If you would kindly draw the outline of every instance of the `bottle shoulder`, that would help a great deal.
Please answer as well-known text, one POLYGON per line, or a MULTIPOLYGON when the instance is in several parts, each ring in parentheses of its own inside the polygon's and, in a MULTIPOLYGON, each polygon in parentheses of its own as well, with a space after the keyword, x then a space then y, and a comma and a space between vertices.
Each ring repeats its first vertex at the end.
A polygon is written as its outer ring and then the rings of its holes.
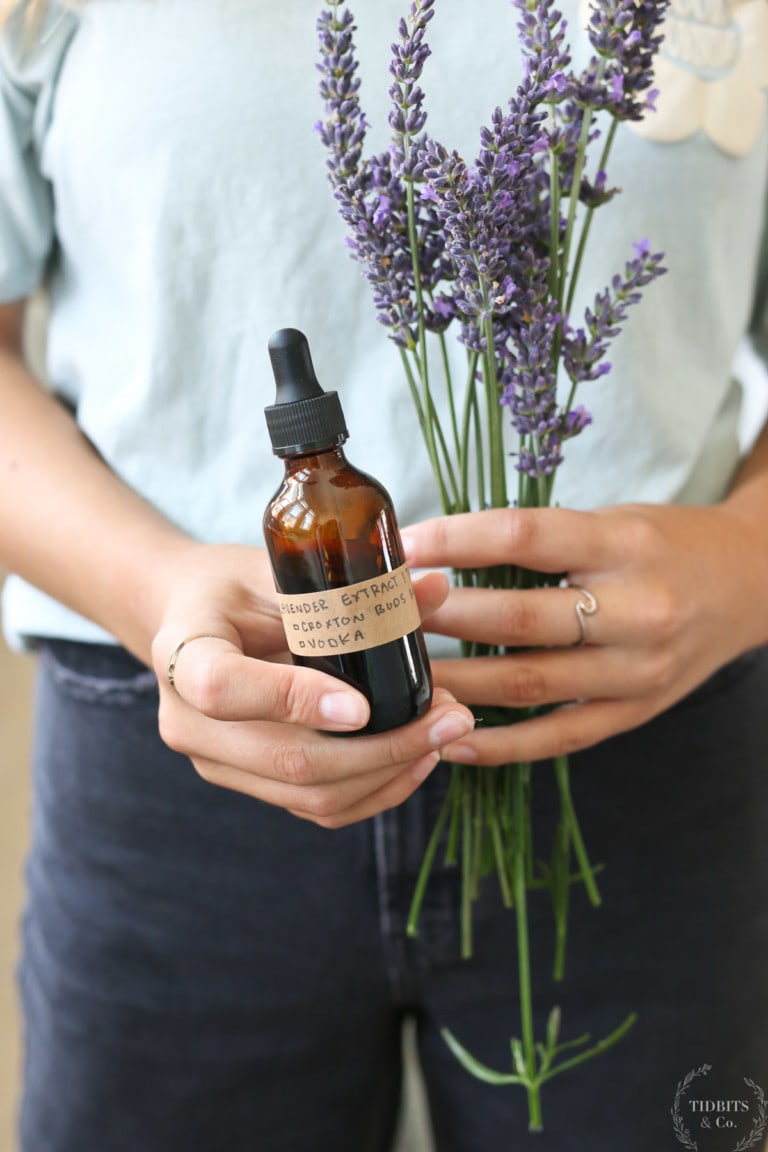
POLYGON ((312 590, 349 584, 375 577, 400 566, 404 561, 395 514, 388 494, 382 485, 337 454, 335 460, 301 457, 287 462, 285 479, 265 512, 263 523, 265 541, 279 588, 283 591, 312 590))
POLYGON ((356 509, 374 517, 384 512, 392 514, 392 503, 388 492, 380 482, 344 458, 329 461, 321 457, 298 457, 287 463, 285 474, 269 505, 268 514, 279 517, 286 508, 292 508, 295 515, 302 508, 323 515, 338 515, 356 509))

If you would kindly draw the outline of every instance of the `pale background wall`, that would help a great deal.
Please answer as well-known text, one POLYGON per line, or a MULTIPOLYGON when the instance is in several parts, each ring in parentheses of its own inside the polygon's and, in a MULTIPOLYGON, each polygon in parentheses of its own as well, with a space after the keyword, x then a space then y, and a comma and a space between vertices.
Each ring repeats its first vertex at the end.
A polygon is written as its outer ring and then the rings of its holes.
POLYGON ((19 1079, 20 1045, 13 973, 17 954, 17 930, 22 894, 22 862, 27 836, 29 808, 28 773, 27 765, 33 662, 29 657, 12 657, 0 641, 0 1152, 13 1152, 13 1119, 19 1079))

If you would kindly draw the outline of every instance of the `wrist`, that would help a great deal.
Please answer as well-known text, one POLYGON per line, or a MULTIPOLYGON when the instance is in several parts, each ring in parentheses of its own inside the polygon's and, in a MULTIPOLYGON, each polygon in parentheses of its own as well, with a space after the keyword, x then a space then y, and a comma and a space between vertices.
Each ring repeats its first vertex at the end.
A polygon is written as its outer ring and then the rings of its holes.
POLYGON ((741 649, 745 650, 768 643, 768 597, 765 592, 768 587, 768 518, 762 499, 754 500, 755 493, 745 489, 734 490, 719 506, 719 511, 728 527, 728 534, 723 540, 724 547, 721 554, 727 578, 722 585, 721 594, 733 598, 734 619, 743 635, 741 649))
POLYGON ((265 549, 246 545, 202 543, 188 537, 163 538, 153 555, 151 572, 136 614, 141 658, 151 663, 154 649, 154 661, 190 633, 213 633, 237 645, 243 645, 243 630, 258 618, 260 631, 265 636, 275 631, 282 641, 282 627, 274 596, 274 583, 265 549))

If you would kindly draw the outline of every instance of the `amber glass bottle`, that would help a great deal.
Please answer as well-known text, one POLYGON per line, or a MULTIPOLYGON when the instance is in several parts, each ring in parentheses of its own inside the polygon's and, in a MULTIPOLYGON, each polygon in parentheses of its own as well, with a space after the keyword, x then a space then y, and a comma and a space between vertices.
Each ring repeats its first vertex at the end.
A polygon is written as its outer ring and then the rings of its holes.
POLYGON ((391 501, 383 486, 348 463, 342 448, 348 434, 337 393, 324 393, 316 379, 306 338, 296 329, 280 329, 268 344, 277 388, 276 403, 265 410, 274 453, 285 460, 284 480, 264 514, 264 535, 273 570, 289 647, 296 664, 317 668, 353 685, 365 694, 371 707, 370 721, 359 734, 386 731, 419 717, 430 705, 432 689, 428 658, 391 501))

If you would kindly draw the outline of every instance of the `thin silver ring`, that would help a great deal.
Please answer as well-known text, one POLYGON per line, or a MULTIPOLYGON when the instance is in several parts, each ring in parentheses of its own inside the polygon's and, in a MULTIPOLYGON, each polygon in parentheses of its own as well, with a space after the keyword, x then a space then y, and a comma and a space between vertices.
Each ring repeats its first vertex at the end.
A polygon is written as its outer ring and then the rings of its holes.
POLYGON ((570 646, 579 647, 584 645, 587 639, 586 622, 585 617, 594 615, 598 609, 598 603, 594 595, 582 586, 572 584, 566 581, 564 586, 580 592, 580 597, 574 605, 580 631, 580 637, 570 646))
POLYGON ((178 658, 183 648, 188 644, 197 639, 205 638, 222 639, 214 634, 204 633, 193 634, 180 641, 172 651, 167 664, 167 678, 170 685, 178 694, 178 689, 175 682, 175 669, 178 658))

